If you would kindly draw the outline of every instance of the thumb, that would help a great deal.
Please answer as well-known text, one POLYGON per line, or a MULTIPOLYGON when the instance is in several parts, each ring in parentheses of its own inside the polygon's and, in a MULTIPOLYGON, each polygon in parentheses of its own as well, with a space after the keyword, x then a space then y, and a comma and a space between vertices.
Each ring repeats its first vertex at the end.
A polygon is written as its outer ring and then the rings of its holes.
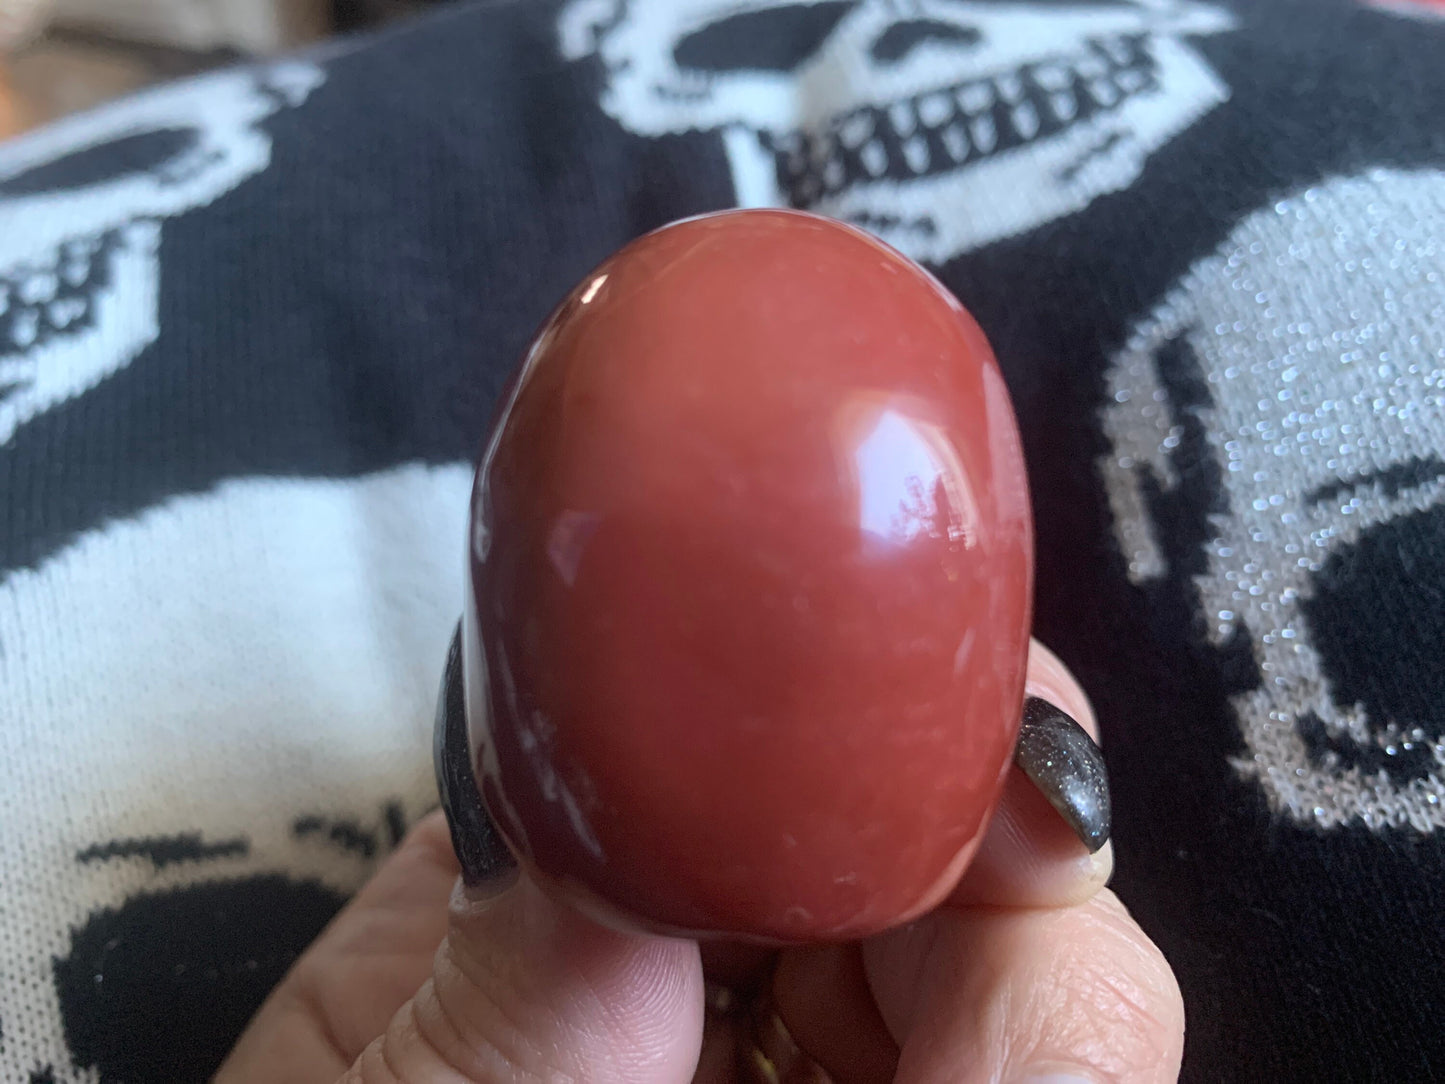
POLYGON ((704 996, 699 952, 695 942, 619 932, 603 927, 548 896, 525 874, 491 899, 459 884, 452 898, 448 931, 435 958, 432 976, 394 1016, 383 1034, 368 1046, 342 1080, 348 1084, 443 1084, 580 1080, 626 1084, 684 1084, 691 1080, 701 1045, 704 996))

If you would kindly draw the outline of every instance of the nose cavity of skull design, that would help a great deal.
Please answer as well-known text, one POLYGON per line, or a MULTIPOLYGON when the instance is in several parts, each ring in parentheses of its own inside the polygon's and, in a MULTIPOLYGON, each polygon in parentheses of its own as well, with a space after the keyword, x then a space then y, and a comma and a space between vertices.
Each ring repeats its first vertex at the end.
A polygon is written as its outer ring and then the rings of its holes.
POLYGON ((740 204, 807 207, 863 225, 918 258, 937 261, 1082 208, 1094 197, 1132 183, 1150 153, 1228 96, 1224 86, 1181 36, 1219 32, 1231 24, 1221 10, 1188 0, 1108 4, 974 0, 823 0, 793 3, 748 0, 574 0, 562 12, 559 35, 565 56, 600 59, 605 81, 600 104, 625 127, 649 137, 704 129, 722 132, 740 204))
POLYGON ((301 103, 321 80, 320 70, 310 64, 288 63, 257 70, 232 70, 146 92, 117 105, 77 117, 15 141, 0 150, 0 447, 9 442, 20 427, 125 367, 158 336, 160 228, 165 219, 212 202, 268 166, 272 142, 261 124, 279 109, 301 103))
POLYGON ((1275 811, 1326 828, 1350 822, 1432 831, 1445 827, 1445 569, 1445 277, 1445 173, 1379 171, 1314 187, 1245 218, 1218 251, 1192 268, 1113 360, 1104 425, 1114 451, 1100 463, 1113 508, 1117 535, 1134 581, 1178 589, 1210 633, 1242 732, 1245 752, 1234 761, 1239 774, 1260 784, 1275 811))

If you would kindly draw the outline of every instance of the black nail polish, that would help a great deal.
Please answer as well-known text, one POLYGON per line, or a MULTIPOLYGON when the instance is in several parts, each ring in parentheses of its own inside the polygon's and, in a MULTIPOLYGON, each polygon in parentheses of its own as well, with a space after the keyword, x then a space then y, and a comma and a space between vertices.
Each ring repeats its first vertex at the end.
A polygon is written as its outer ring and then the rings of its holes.
POLYGON ((516 877, 517 863, 484 807, 472 767, 465 712, 460 635, 460 627, 451 640, 440 690, 433 744, 434 764, 441 804, 445 814, 465 885, 471 890, 507 884, 516 877))
POLYGON ((1111 829, 1111 808, 1107 773, 1102 751, 1087 732, 1069 715, 1048 701, 1030 696, 1026 700, 1014 759, 1016 764, 1068 823, 1091 852, 1097 852, 1108 840, 1111 829))

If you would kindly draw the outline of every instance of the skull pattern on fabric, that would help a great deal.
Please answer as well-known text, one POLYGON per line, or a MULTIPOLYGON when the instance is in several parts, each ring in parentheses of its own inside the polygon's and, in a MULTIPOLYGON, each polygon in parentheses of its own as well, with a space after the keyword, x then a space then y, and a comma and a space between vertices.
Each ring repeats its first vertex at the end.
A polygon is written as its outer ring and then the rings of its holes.
POLYGON ((1243 778, 1259 781, 1274 811, 1324 828, 1351 822, 1435 831, 1445 823, 1445 457, 1445 172, 1378 170, 1309 188, 1245 218, 1216 252, 1193 267, 1113 358, 1104 423, 1114 451, 1099 464, 1111 496, 1117 534, 1135 583, 1184 573, 1170 566, 1189 560, 1165 539, 1181 503, 1208 510, 1202 569, 1192 576, 1200 614, 1217 649, 1246 648, 1258 672, 1257 684, 1232 696, 1246 750, 1234 763, 1243 778))
POLYGON ((605 73, 602 107, 628 130, 651 137, 702 129, 722 132, 739 204, 804 207, 864 226, 915 258, 936 262, 1084 208, 1095 198, 1133 183, 1148 156, 1227 97, 1227 88, 1182 37, 1220 32, 1232 25, 1223 10, 1192 0, 1145 0, 1109 4, 967 0, 575 0, 564 9, 559 28, 563 55, 600 57, 605 73))
POLYGON ((237 477, 100 525, 30 567, 0 574, 0 794, 8 800, 0 843, 0 1022, 0 1082, 23 1081, 51 1066, 58 1084, 205 1080, 217 1041, 237 1035, 257 1003, 337 905, 361 885, 406 826, 436 802, 429 741, 439 673, 464 585, 461 547, 472 469, 455 462, 438 466, 411 464, 351 479, 237 477))
POLYGON ((272 143, 260 123, 282 107, 300 104, 321 80, 321 70, 312 64, 287 63, 260 70, 226 70, 189 83, 156 88, 110 107, 75 117, 11 142, 0 150, 0 447, 9 442, 21 426, 126 366, 158 336, 159 245, 162 220, 213 201, 268 166, 272 143))

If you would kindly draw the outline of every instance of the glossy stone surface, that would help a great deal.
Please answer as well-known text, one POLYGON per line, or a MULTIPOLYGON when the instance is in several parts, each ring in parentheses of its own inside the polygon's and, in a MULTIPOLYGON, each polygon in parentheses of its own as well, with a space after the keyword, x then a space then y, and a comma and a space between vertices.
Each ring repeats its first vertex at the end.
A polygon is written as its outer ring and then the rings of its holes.
POLYGON ((1012 755, 1021 708, 1031 601, 1032 535, 1024 467, 1011 406, 990 348, 973 320, 928 274, 862 232, 796 212, 746 211, 685 220, 633 242, 579 285, 544 327, 506 397, 474 487, 464 662, 471 744, 486 805, 512 847, 537 876, 610 922, 782 942, 862 936, 916 916, 946 896, 975 849, 1012 755))

